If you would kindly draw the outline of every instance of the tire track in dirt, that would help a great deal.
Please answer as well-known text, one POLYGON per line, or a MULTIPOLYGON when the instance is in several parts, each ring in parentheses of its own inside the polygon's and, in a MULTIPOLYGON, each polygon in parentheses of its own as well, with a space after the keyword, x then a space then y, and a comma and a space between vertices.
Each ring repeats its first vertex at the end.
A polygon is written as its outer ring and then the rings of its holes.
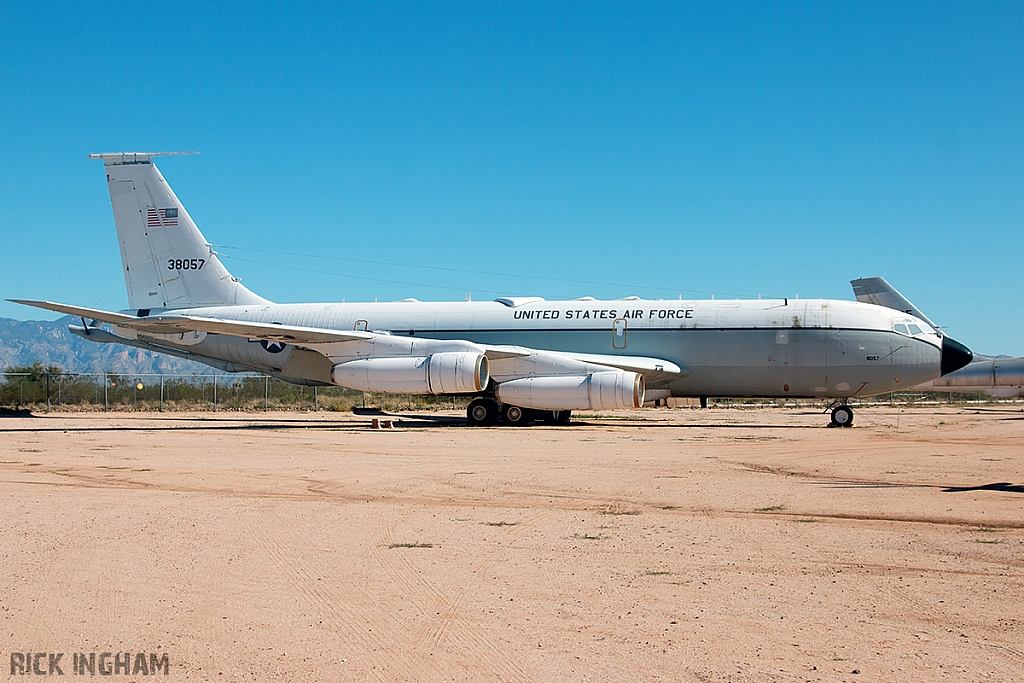
POLYGON ((432 660, 432 651, 424 647, 424 636, 438 620, 431 617, 441 616, 430 611, 435 606, 439 592, 418 574, 401 549, 396 547, 393 531, 396 524, 393 508, 382 508, 376 505, 370 510, 369 525, 370 531, 369 546, 372 558, 402 591, 401 598, 406 605, 413 607, 424 622, 415 633, 408 633, 405 646, 397 649, 398 655, 393 660, 394 667, 391 672, 391 681, 407 681, 415 674, 424 674, 429 667, 444 667, 444 662, 432 660))
MULTIPOLYGON (((304 492, 290 492, 194 486, 180 484, 145 482, 127 478, 92 475, 64 470, 39 470, 39 474, 46 473, 73 481, 35 481, 3 479, 0 483, 37 486, 141 489, 183 493, 285 500, 318 500, 331 499, 344 502, 368 502, 413 505, 443 505, 455 507, 506 509, 514 506, 514 500, 461 500, 442 497, 388 495, 341 491, 342 486, 326 482, 311 482, 304 492)), ((759 511, 709 508, 665 510, 663 506, 644 501, 633 501, 620 497, 600 497, 553 493, 542 488, 535 491, 524 489, 503 492, 505 496, 529 499, 530 507, 554 510, 583 511, 616 507, 654 508, 660 511, 678 514, 697 514, 714 517, 721 516, 775 515, 872 522, 887 522, 976 527, 983 523, 978 520, 951 516, 918 516, 907 514, 838 513, 819 511, 759 511)), ((864 481, 845 478, 830 480, 815 474, 794 472, 735 462, 756 472, 800 477, 815 483, 830 484, 837 483, 890 488, 947 488, 942 485, 864 481)), ((1024 520, 1001 520, 989 518, 983 521, 986 527, 1002 529, 1024 529, 1024 520)))
POLYGON ((358 643, 358 655, 369 663, 362 672, 380 681, 392 680, 388 673, 391 661, 388 651, 392 645, 393 638, 383 637, 380 632, 379 613, 369 614, 359 605, 357 600, 349 600, 342 606, 336 596, 331 595, 330 591, 318 586, 318 578, 309 572, 310 559, 313 554, 307 552, 309 546, 292 531, 283 532, 273 536, 259 523, 250 522, 246 528, 247 534, 255 543, 261 552, 286 579, 294 590, 314 611, 318 612, 335 632, 343 633, 358 643), (368 623, 378 628, 377 634, 373 635, 368 623))
POLYGON ((1012 646, 1002 643, 980 642, 982 646, 1008 654, 1019 661, 1024 662, 1024 649, 1012 646))
MULTIPOLYGON (((383 513, 374 514, 370 521, 376 537, 370 545, 375 557, 398 583, 413 590, 411 600, 426 618, 418 630, 394 673, 394 681, 418 680, 424 673, 424 665, 440 667, 446 678, 461 678, 466 672, 456 670, 446 662, 431 657, 445 641, 471 643, 473 647, 459 648, 464 653, 471 653, 482 671, 503 681, 529 681, 533 680, 522 668, 491 641, 483 637, 459 615, 470 587, 468 581, 450 590, 444 590, 422 577, 405 553, 396 551, 393 532, 396 524, 389 509, 383 513)), ((494 550, 477 556, 477 560, 469 567, 469 573, 477 575, 493 563, 494 550)), ((472 664, 463 660, 462 665, 472 664)))

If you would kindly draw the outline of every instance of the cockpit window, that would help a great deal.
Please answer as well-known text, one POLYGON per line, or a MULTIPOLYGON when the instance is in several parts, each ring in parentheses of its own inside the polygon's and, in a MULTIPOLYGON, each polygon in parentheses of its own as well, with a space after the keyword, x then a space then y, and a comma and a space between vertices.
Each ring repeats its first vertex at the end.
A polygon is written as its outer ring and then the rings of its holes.
POLYGON ((897 333, 905 336, 916 337, 923 335, 935 335, 936 333, 928 326, 912 322, 907 320, 894 323, 892 329, 897 333))

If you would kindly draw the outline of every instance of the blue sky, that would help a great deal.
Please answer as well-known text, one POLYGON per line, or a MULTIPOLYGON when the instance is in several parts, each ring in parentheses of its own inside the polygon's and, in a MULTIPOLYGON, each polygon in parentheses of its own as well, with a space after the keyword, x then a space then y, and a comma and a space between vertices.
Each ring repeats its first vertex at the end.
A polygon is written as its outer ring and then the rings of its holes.
MULTIPOLYGON (((1024 231, 1024 6, 1019 3, 324 3, 8 3, 0 4, 0 115, 6 158, 0 169, 1 298, 29 296, 117 310, 126 300, 102 165, 85 157, 92 151, 200 150, 200 156, 162 159, 159 167, 210 241, 222 246, 226 266, 252 289, 275 301, 493 298, 500 295, 683 298, 781 296, 852 298, 849 279, 882 274, 951 334, 979 352, 1024 355, 1021 261, 1024 231)), ((4 302, 0 317, 39 318, 43 314, 4 302)))

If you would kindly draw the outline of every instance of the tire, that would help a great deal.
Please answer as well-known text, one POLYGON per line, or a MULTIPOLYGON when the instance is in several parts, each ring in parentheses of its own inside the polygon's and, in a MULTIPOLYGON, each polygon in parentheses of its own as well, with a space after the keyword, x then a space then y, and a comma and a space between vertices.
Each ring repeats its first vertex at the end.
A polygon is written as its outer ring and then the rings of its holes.
POLYGON ((513 405, 506 405, 502 407, 502 416, 505 422, 512 426, 524 426, 529 422, 531 415, 529 410, 513 405))
POLYGON ((480 398, 471 402, 467 408, 467 421, 470 426, 489 426, 497 423, 498 413, 498 405, 494 400, 480 398))
POLYGON ((832 426, 839 427, 852 427, 854 419, 854 412, 850 406, 842 405, 833 409, 832 414, 832 426))

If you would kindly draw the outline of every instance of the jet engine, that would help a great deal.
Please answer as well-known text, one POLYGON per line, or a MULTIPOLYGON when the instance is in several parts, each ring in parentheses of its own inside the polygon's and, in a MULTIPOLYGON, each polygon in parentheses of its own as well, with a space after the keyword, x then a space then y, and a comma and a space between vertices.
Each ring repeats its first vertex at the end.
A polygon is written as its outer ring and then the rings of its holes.
POLYGON ((509 380, 496 385, 496 397, 499 402, 526 408, 545 410, 609 410, 642 407, 644 399, 644 377, 637 373, 620 370, 611 370, 585 375, 544 376, 509 380))
POLYGON ((473 393, 486 389, 489 379, 487 358, 482 354, 467 352, 444 352, 421 357, 396 356, 392 357, 370 357, 340 363, 333 366, 331 373, 332 382, 336 385, 358 390, 389 393, 434 394, 473 393))

